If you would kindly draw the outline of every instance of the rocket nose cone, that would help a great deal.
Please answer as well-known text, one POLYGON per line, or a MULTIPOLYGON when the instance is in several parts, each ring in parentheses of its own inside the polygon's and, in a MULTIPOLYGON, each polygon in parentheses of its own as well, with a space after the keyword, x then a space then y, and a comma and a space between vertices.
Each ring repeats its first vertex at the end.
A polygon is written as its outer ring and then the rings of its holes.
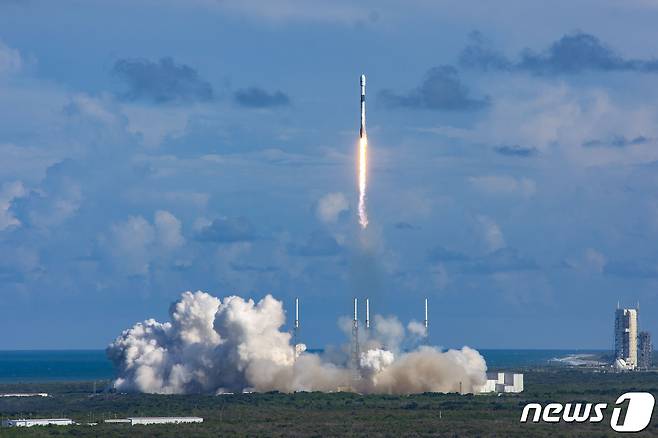
POLYGON ((363 87, 365 84, 366 79, 365 75, 362 74, 360 77, 360 83, 363 87))

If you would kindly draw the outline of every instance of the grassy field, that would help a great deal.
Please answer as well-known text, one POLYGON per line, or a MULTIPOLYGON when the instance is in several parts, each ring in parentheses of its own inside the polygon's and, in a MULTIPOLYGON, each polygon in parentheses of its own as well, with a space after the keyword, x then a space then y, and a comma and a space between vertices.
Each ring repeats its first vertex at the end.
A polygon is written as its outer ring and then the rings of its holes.
MULTIPOLYGON (((407 396, 363 395, 346 393, 246 394, 216 396, 204 395, 91 394, 92 384, 88 382, 0 385, 0 392, 35 391, 52 393, 48 398, 0 399, 0 414, 5 418, 69 417, 79 422, 100 421, 96 426, 59 426, 0 429, 0 436, 14 437, 69 436, 147 436, 151 437, 234 436, 442 436, 450 437, 617 436, 609 426, 611 407, 606 413, 606 420, 597 424, 519 424, 522 407, 529 402, 547 403, 553 401, 607 402, 611 406, 618 396, 628 391, 648 391, 658 397, 658 373, 609 374, 567 369, 544 369, 525 372, 525 392, 518 395, 492 396, 487 395, 425 394, 407 396), (133 426, 122 424, 103 424, 101 419, 131 416, 176 416, 203 416, 203 424, 133 426)), ((658 436, 657 414, 655 410, 652 422, 646 430, 636 436, 658 436)))

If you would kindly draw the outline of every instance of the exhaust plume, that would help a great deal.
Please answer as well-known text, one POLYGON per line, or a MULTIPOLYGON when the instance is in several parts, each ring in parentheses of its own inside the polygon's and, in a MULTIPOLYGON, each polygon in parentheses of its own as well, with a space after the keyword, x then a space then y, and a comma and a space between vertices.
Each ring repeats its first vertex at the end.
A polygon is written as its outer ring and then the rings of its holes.
POLYGON ((367 169, 368 145, 367 136, 364 136, 359 139, 359 155, 358 168, 359 166, 358 179, 359 192, 358 207, 359 223, 362 229, 368 228, 368 217, 366 205, 367 187, 367 169))
POLYGON ((292 346, 290 333, 280 330, 286 321, 282 303, 269 295, 257 302, 232 295, 221 299, 199 291, 183 293, 180 300, 170 307, 171 322, 162 323, 149 319, 126 330, 108 347, 107 353, 119 373, 113 385, 119 391, 174 394, 255 391, 353 391, 364 393, 404 394, 424 392, 456 392, 462 387, 464 392, 472 392, 485 382, 486 363, 478 352, 467 347, 443 352, 438 348, 423 346, 407 353, 401 348, 412 339, 405 335, 404 326, 394 317, 384 318, 376 314, 370 338, 363 338, 363 348, 359 361, 361 378, 354 380, 347 355, 322 355, 306 352, 303 344, 292 346), (294 352, 296 347, 300 354, 295 360, 294 352))

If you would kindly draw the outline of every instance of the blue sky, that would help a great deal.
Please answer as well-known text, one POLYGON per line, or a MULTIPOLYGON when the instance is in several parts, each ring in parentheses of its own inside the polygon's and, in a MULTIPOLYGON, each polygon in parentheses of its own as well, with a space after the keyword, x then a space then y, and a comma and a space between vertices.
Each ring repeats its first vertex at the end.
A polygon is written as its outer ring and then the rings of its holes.
POLYGON ((301 296, 303 340, 314 347, 341 341, 336 318, 349 313, 351 296, 370 297, 374 312, 421 320, 423 297, 430 297, 431 341, 437 345, 488 348, 610 348, 615 303, 641 303, 640 326, 658 332, 658 253, 652 243, 658 236, 658 48, 654 45, 658 3, 649 0, 556 2, 371 1, 366 2, 166 0, 49 2, 28 0, 0 2, 0 241, 1 349, 52 348, 103 348, 126 327, 146 318, 166 319, 169 305, 185 290, 203 290, 218 296, 233 294, 259 298, 269 293, 288 302, 301 296), (356 219, 355 149, 358 132, 358 77, 363 71, 368 77, 368 130, 370 145, 369 230, 360 233, 356 219))

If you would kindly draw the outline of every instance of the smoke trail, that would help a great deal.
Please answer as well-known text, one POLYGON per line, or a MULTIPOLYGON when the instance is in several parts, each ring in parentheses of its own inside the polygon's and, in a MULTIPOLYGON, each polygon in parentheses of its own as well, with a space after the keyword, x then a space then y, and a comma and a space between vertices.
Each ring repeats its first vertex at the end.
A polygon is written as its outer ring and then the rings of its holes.
POLYGON ((359 361, 361 378, 354 382, 352 372, 345 364, 349 363, 348 355, 321 355, 305 352, 305 345, 296 346, 302 352, 296 360, 290 334, 280 330, 286 320, 282 303, 269 295, 258 302, 235 296, 219 299, 201 291, 185 293, 170 309, 171 322, 162 323, 149 319, 126 330, 108 347, 107 353, 119 373, 113 385, 117 390, 153 393, 217 393, 247 391, 330 391, 351 390, 364 393, 404 394, 426 392, 474 391, 485 382, 486 363, 478 352, 467 347, 443 352, 433 347, 422 347, 410 352, 401 352, 403 344, 407 343, 404 327, 396 318, 375 317, 373 330, 363 340, 364 348, 359 361))
POLYGON ((358 209, 359 219, 359 223, 362 229, 368 228, 368 219, 366 206, 367 178, 367 169, 368 143, 367 136, 363 135, 359 141, 359 151, 358 174, 359 196, 358 209))

